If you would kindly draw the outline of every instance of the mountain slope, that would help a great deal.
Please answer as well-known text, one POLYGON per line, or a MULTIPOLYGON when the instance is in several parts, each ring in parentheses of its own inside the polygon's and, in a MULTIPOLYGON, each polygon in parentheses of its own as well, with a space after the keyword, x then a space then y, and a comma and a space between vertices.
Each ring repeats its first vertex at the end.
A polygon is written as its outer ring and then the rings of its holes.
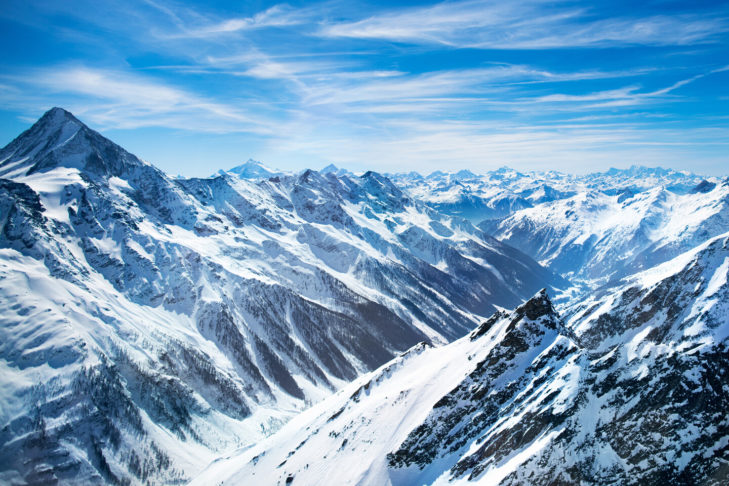
POLYGON ((298 417, 264 442, 211 464, 192 484, 207 484, 214 479, 230 485, 253 479, 260 484, 315 484, 320 477, 332 478, 337 484, 515 484, 723 484, 729 472, 729 422, 724 411, 729 403, 729 234, 724 234, 662 265, 625 280, 620 286, 570 310, 565 324, 542 292, 511 313, 498 312, 465 338, 439 348, 419 345, 298 417))
MULTIPOLYGON (((324 477, 336 484, 389 484, 392 479, 387 468, 388 452, 395 451, 413 430, 424 430, 421 424, 433 407, 451 410, 443 398, 458 384, 488 367, 489 360, 501 362, 500 367, 514 377, 523 371, 526 355, 537 356, 525 344, 529 342, 542 350, 557 338, 556 321, 545 295, 541 294, 512 314, 497 314, 470 335, 444 347, 434 348, 425 343, 420 344, 374 372, 359 379, 331 398, 296 417, 277 434, 237 456, 213 464, 194 484, 206 484, 210 481, 224 479, 232 485, 253 477, 265 484, 281 484, 289 477, 302 484, 314 484, 317 477, 324 477), (514 346, 500 346, 507 337, 514 337, 514 346), (325 456, 319 461, 315 457, 323 452, 325 456)), ((401 477, 403 485, 427 480, 427 471, 417 476, 401 477)), ((422 455, 439 452, 420 448, 422 455)), ((443 429, 448 430, 452 423, 443 423, 443 429)))
POLYGON ((485 231, 535 257, 544 265, 571 279, 598 282, 618 279, 670 259, 723 232, 729 225, 729 180, 715 184, 704 185, 702 190, 681 194, 675 194, 661 187, 634 194, 625 192, 615 195, 593 191, 519 211, 500 221, 484 222, 481 226, 485 231))
POLYGON ((518 251, 494 240, 464 221, 446 217, 414 201, 378 173, 354 177, 308 171, 298 175, 245 180, 229 174, 207 179, 172 179, 82 124, 68 112, 55 108, 0 152, 0 292, 5 307, 0 313, 0 363, 2 367, 0 421, 0 481, 36 483, 127 483, 184 481, 222 452, 260 440, 301 410, 420 341, 445 342, 464 335, 497 307, 515 306, 541 286, 562 286, 565 282, 518 251))

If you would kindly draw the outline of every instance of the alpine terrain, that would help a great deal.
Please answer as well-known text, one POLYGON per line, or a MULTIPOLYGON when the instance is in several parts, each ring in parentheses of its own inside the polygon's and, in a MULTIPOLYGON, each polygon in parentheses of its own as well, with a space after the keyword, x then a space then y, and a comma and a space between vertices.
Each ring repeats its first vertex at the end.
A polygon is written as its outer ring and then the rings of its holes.
POLYGON ((573 175, 554 171, 524 173, 505 168, 479 175, 466 170, 453 173, 435 172, 425 177, 415 173, 390 175, 396 184, 430 207, 446 214, 468 218, 487 233, 502 241, 519 249, 569 280, 573 286, 569 295, 586 292, 666 261, 729 229, 729 179, 709 178, 675 170, 634 166, 626 170, 613 169, 600 173, 573 175))
POLYGON ((257 444, 298 413, 414 346, 440 346, 463 337, 494 311, 516 307, 544 286, 554 291, 569 286, 565 279, 461 218, 442 214, 375 172, 356 175, 334 170, 278 173, 251 162, 235 170, 200 179, 172 178, 95 132, 65 110, 55 107, 0 152, 0 484, 181 484, 193 478, 220 454, 257 444))
POLYGON ((213 462, 192 483, 320 484, 322 477, 333 484, 364 485, 439 485, 452 484, 553 485, 575 484, 720 485, 729 480, 729 331, 729 179, 709 178, 669 170, 635 167, 576 177, 555 172, 524 174, 505 168, 479 176, 470 172, 389 175, 395 184, 429 207, 445 213, 468 218, 501 241, 515 246, 569 280, 572 287, 555 292, 542 290, 512 311, 500 309, 467 335, 445 346, 422 342, 296 417, 270 438, 213 462))
POLYGON ((544 290, 511 312, 498 311, 467 336, 439 348, 422 342, 372 373, 362 376, 343 390, 289 422, 282 430, 259 444, 212 464, 193 484, 224 480, 222 484, 319 484, 318 477, 336 484, 410 485, 415 484, 634 484, 721 485, 729 478, 729 352, 729 233, 725 233, 662 265, 622 281, 619 286, 569 310, 570 319, 561 318, 544 290))
POLYGON ((721 485, 729 478, 729 186, 729 180, 643 166, 578 176, 552 172, 523 173, 505 168, 479 175, 469 171, 401 174, 355 173, 329 165, 320 171, 284 172, 253 160, 206 178, 173 178, 103 137, 63 109, 53 108, 0 153, 0 484, 444 485, 449 484, 554 485, 578 484, 721 485))

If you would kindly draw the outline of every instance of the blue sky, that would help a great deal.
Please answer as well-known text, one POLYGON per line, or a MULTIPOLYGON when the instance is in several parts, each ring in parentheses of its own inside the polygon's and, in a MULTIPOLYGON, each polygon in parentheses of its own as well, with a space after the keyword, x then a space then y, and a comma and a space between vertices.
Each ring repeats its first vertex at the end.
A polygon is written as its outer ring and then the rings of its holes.
POLYGON ((522 170, 560 170, 578 173, 641 164, 719 175, 729 173, 729 2, 622 1, 592 2, 528 0, 524 1, 372 2, 339 1, 282 3, 214 1, 197 3, 161 0, 4 1, 0 15, 0 145, 5 145, 51 106, 62 106, 119 144, 170 173, 201 177, 253 158, 282 169, 320 168, 329 163, 354 170, 405 171, 467 168, 479 172, 506 165, 522 170))

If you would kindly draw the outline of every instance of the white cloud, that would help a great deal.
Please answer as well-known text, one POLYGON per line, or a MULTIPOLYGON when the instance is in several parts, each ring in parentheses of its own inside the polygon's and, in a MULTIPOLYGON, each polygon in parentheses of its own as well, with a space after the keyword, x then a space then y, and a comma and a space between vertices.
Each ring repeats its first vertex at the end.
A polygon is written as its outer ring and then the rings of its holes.
POLYGON ((119 71, 68 66, 35 70, 20 76, 4 76, 7 80, 20 87, 24 95, 7 101, 16 105, 33 104, 47 107, 54 105, 74 106, 76 114, 84 117, 90 122, 104 128, 133 128, 152 126, 223 133, 238 132, 270 133, 270 129, 263 120, 252 118, 239 108, 220 103, 146 77, 119 71), (33 102, 25 103, 24 96, 33 102))
MULTIPOLYGON (((325 83, 309 83, 302 103, 307 106, 324 105, 346 105, 346 110, 351 112, 360 109, 367 112, 396 112, 399 105, 404 111, 423 109, 423 104, 434 105, 472 104, 514 106, 523 103, 519 99, 524 90, 522 85, 544 83, 589 80, 641 75, 645 71, 597 72, 556 73, 521 65, 497 65, 492 67, 435 71, 417 74, 398 72, 388 72, 386 76, 354 76, 352 72, 333 77, 324 77, 325 83)), ((523 102, 535 103, 559 101, 559 97, 566 99, 568 95, 555 95, 554 99, 531 98, 523 102)))
POLYGON ((171 38, 201 38, 218 36, 264 28, 277 27, 289 27, 309 22, 314 11, 305 8, 295 9, 285 5, 276 5, 249 17, 237 17, 218 20, 210 20, 206 19, 194 26, 179 24, 180 30, 167 36, 171 38))
POLYGON ((491 49, 545 49, 567 47, 590 47, 638 45, 687 45, 715 40, 716 34, 727 31, 729 26, 725 18, 706 18, 690 15, 607 18, 600 20, 589 19, 587 10, 545 1, 507 2, 471 0, 458 2, 445 2, 433 6, 405 8, 375 15, 363 20, 325 24, 318 33, 325 37, 344 37, 366 39, 379 39, 420 44, 439 44, 451 46, 491 49))

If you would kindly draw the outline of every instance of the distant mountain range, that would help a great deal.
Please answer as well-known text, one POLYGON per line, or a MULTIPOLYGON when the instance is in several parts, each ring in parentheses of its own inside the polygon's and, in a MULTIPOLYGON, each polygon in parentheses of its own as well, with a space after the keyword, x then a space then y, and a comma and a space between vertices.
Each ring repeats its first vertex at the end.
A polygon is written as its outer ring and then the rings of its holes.
POLYGON ((580 175, 565 174, 556 171, 523 173, 506 167, 478 175, 468 171, 449 173, 437 171, 425 177, 417 173, 388 174, 394 183, 431 207, 447 214, 461 216, 477 223, 487 220, 504 218, 519 210, 534 207, 543 203, 568 198, 582 192, 596 191, 611 195, 622 193, 635 193, 662 186, 671 193, 682 194, 688 192, 702 182, 705 178, 693 174, 666 169, 634 166, 628 169, 611 169, 605 172, 580 175))
MULTIPOLYGON (((707 177, 669 169, 634 166, 628 169, 612 169, 599 173, 574 175, 555 172, 520 172, 505 167, 479 175, 467 170, 452 172, 437 171, 425 176, 415 172, 386 175, 390 180, 414 199, 443 214, 469 219, 490 235, 520 250, 573 283, 572 294, 590 290, 668 260, 729 228, 729 178, 707 177)), ((331 165, 325 169, 330 172, 343 171, 331 165)))

